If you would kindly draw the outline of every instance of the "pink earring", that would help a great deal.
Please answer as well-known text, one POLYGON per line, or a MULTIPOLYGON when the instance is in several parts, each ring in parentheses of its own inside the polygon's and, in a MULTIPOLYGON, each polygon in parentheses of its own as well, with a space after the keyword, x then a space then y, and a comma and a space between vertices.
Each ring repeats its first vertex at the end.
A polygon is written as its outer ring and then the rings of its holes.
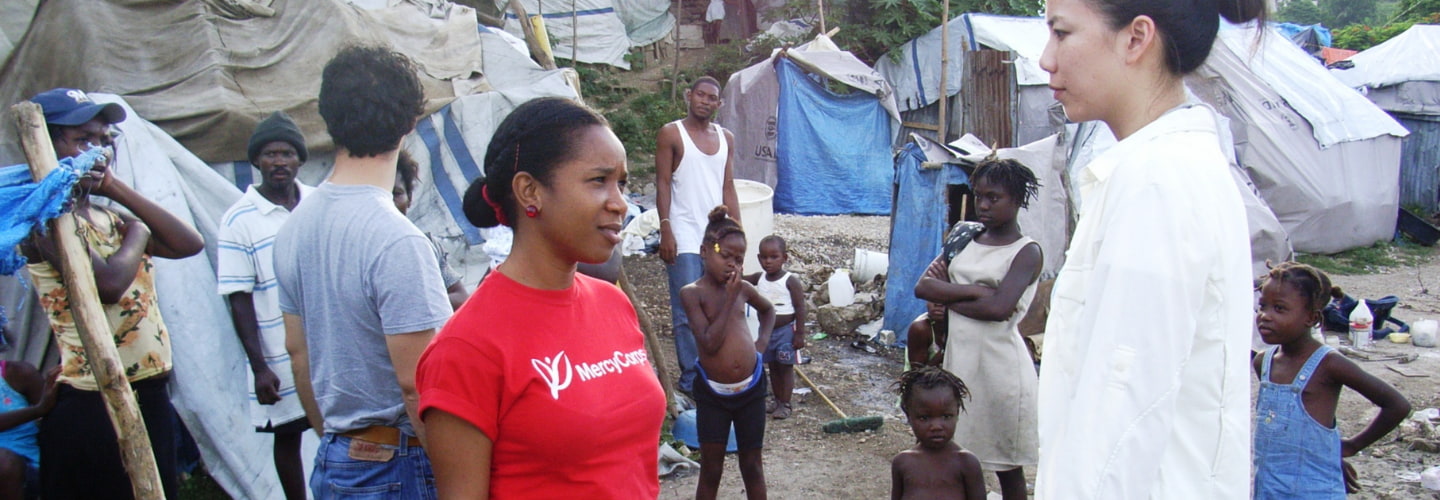
POLYGON ((540 210, 534 205, 530 205, 525 207, 525 213, 527 217, 533 218, 537 216, 540 210))

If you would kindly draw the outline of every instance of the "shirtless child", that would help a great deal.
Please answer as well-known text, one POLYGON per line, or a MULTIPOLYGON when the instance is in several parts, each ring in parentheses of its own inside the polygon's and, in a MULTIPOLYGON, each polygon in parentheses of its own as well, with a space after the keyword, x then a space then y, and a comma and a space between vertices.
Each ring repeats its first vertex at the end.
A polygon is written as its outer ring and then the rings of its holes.
POLYGON ((697 407, 696 425, 701 454, 701 469, 696 492, 696 499, 708 500, 716 497, 723 469, 726 445, 732 421, 735 429, 740 469, 748 499, 753 500, 767 498, 761 455, 765 422, 765 375, 760 353, 768 344, 775 321, 774 306, 741 276, 746 244, 744 232, 735 220, 728 218, 725 205, 711 211, 699 250, 705 272, 700 279, 680 289, 680 297, 698 345, 698 380, 693 387, 697 407), (752 340, 744 319, 744 307, 747 303, 758 312, 760 322, 758 339, 752 340))
POLYGON ((902 406, 918 442, 915 446, 896 455, 892 460, 892 500, 909 499, 946 499, 979 500, 987 496, 979 459, 953 442, 956 418, 963 408, 962 400, 968 396, 968 390, 960 379, 938 367, 924 366, 901 374, 899 384, 902 406))

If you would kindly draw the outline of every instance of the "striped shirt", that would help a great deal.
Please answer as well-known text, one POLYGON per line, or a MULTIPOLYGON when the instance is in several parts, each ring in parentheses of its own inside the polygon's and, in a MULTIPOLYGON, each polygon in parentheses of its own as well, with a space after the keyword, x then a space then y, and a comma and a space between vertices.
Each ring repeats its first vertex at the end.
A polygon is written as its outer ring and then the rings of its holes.
MULTIPOLYGON (((272 372, 280 379, 280 401, 273 405, 260 405, 255 394, 253 375, 247 370, 251 420, 253 425, 262 428, 269 424, 277 426, 305 416, 295 390, 289 355, 284 344, 285 334, 272 255, 276 234, 289 216, 290 211, 269 201, 252 186, 222 217, 218 240, 218 293, 223 296, 238 293, 252 293, 255 313, 263 355, 272 372)), ((302 199, 314 189, 297 182, 302 199)))

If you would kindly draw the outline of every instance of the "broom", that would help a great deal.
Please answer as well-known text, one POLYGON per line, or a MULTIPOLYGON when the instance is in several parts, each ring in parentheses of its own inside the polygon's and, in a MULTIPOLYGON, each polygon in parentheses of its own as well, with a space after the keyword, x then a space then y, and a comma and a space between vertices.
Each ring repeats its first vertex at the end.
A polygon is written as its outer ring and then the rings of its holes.
POLYGON ((877 429, 883 425, 883 418, 879 416, 869 416, 850 418, 831 401, 803 372, 797 365, 794 372, 799 375, 810 388, 815 391, 832 410, 839 415, 840 419, 828 422, 822 427, 825 433, 849 433, 860 432, 877 429))

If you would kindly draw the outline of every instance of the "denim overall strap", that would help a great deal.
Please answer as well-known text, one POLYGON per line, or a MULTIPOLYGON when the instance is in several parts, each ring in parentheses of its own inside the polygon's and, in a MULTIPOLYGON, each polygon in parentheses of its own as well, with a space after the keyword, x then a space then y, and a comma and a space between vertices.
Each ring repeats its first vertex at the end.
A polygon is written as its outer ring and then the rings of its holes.
POLYGON ((1275 348, 1266 352, 1262 362, 1262 377, 1256 405, 1254 445, 1255 471, 1254 496, 1255 500, 1288 499, 1345 499, 1340 460, 1340 436, 1338 428, 1321 425, 1305 410, 1302 394, 1321 361, 1333 349, 1322 345, 1308 358, 1289 385, 1271 382, 1270 368, 1275 348))

